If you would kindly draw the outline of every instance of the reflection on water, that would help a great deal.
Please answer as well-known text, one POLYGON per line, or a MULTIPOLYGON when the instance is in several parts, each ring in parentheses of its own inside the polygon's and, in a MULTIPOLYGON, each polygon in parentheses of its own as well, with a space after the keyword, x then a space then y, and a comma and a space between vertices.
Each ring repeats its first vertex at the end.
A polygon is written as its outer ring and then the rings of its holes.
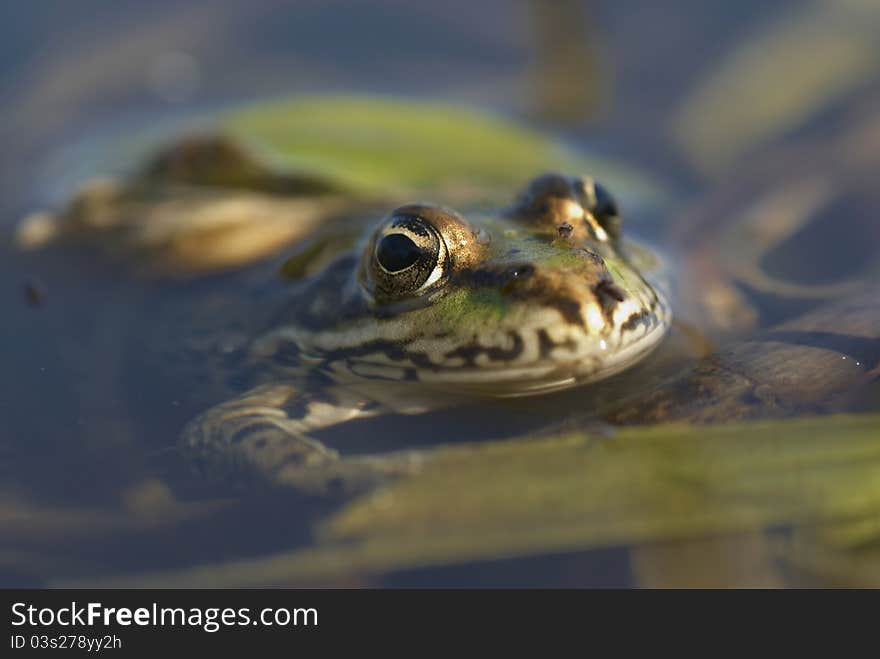
MULTIPOLYGON (((4 96, 2 191, 3 369, 0 392, 0 584, 609 586, 613 585, 878 585, 877 433, 880 293, 877 287, 880 203, 874 182, 880 145, 880 55, 875 40, 880 14, 872 2, 738 3, 580 3, 456 2, 430 7, 391 0, 376 3, 275 1, 207 6, 200 3, 56 3, 53 12, 18 4, 5 32, 0 80, 4 96), (56 200, 90 172, 88 153, 68 145, 235 101, 317 91, 387 93, 487 107, 554 131, 592 155, 630 164, 664 191, 664 206, 627 219, 647 230, 676 260, 673 287, 679 327, 651 360, 601 386, 510 402, 482 402, 424 416, 371 419, 332 428, 321 438, 349 453, 444 445, 430 469, 417 478, 352 503, 283 497, 195 479, 173 448, 182 424, 224 396, 222 379, 176 339, 199 334, 192 300, 219 300, 265 270, 180 283, 141 276, 125 263, 60 244, 29 254, 11 248, 12 223, 25 213, 56 200), (759 417, 779 425, 697 428, 692 422, 750 422, 759 417), (815 414, 831 415, 822 423, 797 420, 815 414)), ((235 343, 234 328, 207 324, 209 340, 235 343)))

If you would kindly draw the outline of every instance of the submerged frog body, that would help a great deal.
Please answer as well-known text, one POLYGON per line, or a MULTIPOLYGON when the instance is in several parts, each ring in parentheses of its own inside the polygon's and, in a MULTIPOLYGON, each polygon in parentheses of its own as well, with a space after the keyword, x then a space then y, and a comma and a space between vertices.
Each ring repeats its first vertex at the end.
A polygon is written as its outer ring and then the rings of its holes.
POLYGON ((292 283, 280 300, 271 328, 253 339, 250 356, 272 372, 270 382, 207 411, 187 426, 181 439, 184 450, 211 471, 248 472, 269 483, 315 492, 360 490, 390 475, 409 472, 418 466, 419 456, 411 452, 344 458, 309 436, 313 432, 348 420, 391 412, 420 413, 475 396, 507 397, 545 393, 606 378, 637 362, 659 344, 669 325, 669 305, 649 279, 658 262, 621 234, 619 213, 608 191, 590 179, 550 174, 535 179, 512 206, 498 213, 466 218, 449 208, 428 204, 407 204, 392 211, 353 249, 339 255, 307 280, 292 283))

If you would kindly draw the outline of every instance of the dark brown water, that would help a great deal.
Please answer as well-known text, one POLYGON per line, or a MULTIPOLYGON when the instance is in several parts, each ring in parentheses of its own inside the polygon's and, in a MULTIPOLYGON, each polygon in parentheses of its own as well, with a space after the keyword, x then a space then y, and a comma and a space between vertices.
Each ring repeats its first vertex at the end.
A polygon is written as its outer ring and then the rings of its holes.
MULTIPOLYGON (((63 247, 24 256, 10 247, 11 226, 28 210, 61 200, 91 171, 89 150, 69 151, 69 144, 240 100, 329 91, 382 93, 459 102, 493 109, 547 129, 586 149, 630 163, 671 193, 670 215, 695 218, 684 233, 663 217, 651 231, 672 250, 713 255, 714 225, 736 215, 804 213, 817 217, 758 261, 771 278, 806 286, 841 284, 840 292, 815 300, 787 297, 752 280, 736 288, 756 306, 760 325, 774 324, 867 290, 876 298, 878 202, 872 178, 880 151, 880 48, 873 43, 880 16, 867 1, 832 10, 785 2, 562 3, 552 11, 543 4, 514 1, 424 3, 392 2, 222 2, 92 2, 32 4, 8 9, 0 49, 0 90, 3 100, 0 218, 1 344, 0 470, 0 585, 99 584, 101 579, 252 558, 313 546, 316 525, 341 504, 259 496, 195 482, 171 448, 182 425, 204 408, 206 395, 185 363, 161 368, 163 336, 137 332, 160 317, 164 333, 187 321, 187 301, 236 284, 222 278, 174 287, 140 279, 124 268, 63 247), (796 48, 816 37, 816 26, 825 26, 819 73, 805 73, 796 48), (779 42, 794 44, 793 51, 768 52, 767 61, 793 63, 757 70, 748 59, 779 42), (830 192, 805 211, 795 203, 824 185, 830 192)), ((772 569, 765 555, 780 531, 768 535, 741 533, 644 545, 615 545, 575 551, 552 548, 433 564, 298 576, 285 584, 476 586, 601 586, 713 583, 774 585, 810 582, 800 575, 772 569)), ((597 429, 575 393, 511 405, 479 405, 423 418, 393 418, 335 429, 327 439, 349 450, 390 450, 402 443, 427 445, 452 439, 502 439, 552 427, 597 429)), ((876 388, 858 392, 858 403, 842 409, 877 410, 876 388)), ((634 382, 650 378, 651 366, 628 377, 634 382)), ((255 582, 233 575, 232 584, 255 582)), ((865 355, 879 338, 869 336, 865 355)))

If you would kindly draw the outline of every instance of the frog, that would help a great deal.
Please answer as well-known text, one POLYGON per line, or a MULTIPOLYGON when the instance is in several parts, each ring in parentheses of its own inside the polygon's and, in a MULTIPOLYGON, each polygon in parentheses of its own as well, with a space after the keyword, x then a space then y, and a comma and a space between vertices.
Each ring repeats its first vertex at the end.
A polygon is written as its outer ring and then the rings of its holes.
MULTIPOLYGON (((247 362, 263 373, 263 383, 207 410, 184 427, 178 446, 198 474, 254 487, 288 488, 309 495, 350 495, 370 489, 392 478, 417 473, 427 454, 409 449, 377 455, 345 457, 311 436, 330 426, 388 413, 420 414, 474 399, 539 395, 603 380, 642 360, 660 344, 671 324, 670 305, 658 279, 661 263, 646 247, 624 235, 617 202, 603 185, 586 176, 546 173, 535 177, 507 207, 467 216, 433 202, 405 203, 368 223, 352 246, 322 257, 327 262, 311 274, 290 276, 292 260, 302 269, 302 254, 289 258, 278 272, 279 290, 273 293, 274 315, 248 339, 247 362)), ((81 208, 109 208, 75 201, 77 222, 89 216, 81 208)))
MULTIPOLYGON (((395 414, 414 415, 414 428, 469 404, 498 413, 490 399, 507 398, 542 410, 542 423, 565 407, 560 429, 581 432, 586 446, 612 448, 624 426, 680 422, 695 425, 853 410, 852 395, 871 396, 861 382, 876 363, 868 341, 878 314, 876 287, 860 268, 839 286, 792 285, 783 271, 769 272, 787 235, 756 235, 750 206, 779 180, 805 176, 791 161, 818 162, 801 151, 770 158, 724 185, 705 204, 663 218, 672 232, 658 247, 640 237, 638 212, 620 212, 631 191, 618 180, 608 191, 606 175, 584 176, 590 169, 569 168, 508 185, 496 204, 474 204, 449 187, 402 191, 384 187, 379 195, 357 192, 309 169, 297 173, 268 165, 243 142, 226 137, 188 135, 153 154, 131 177, 86 182, 60 212, 30 216, 21 226, 19 244, 39 241, 41 231, 98 244, 127 268, 149 266, 146 276, 206 280, 228 295, 206 305, 199 285, 182 290, 182 316, 166 315, 163 301, 140 314, 135 353, 148 344, 175 348, 186 342, 197 313, 208 341, 192 355, 205 369, 236 381, 204 396, 173 430, 174 458, 221 487, 222 497, 267 488, 275 493, 327 498, 364 495, 364 505, 387 506, 404 487, 425 485, 441 494, 435 472, 445 448, 392 432, 389 453, 350 453, 360 428, 381 435, 395 414), (687 302, 708 309, 708 334, 717 344, 666 377, 661 360, 684 322, 696 322, 687 302), (744 280, 787 303, 769 305, 774 314, 770 323, 749 312, 748 298, 716 295, 718 283, 747 294, 735 284, 744 280), (749 240, 750 251, 724 254, 725 247, 749 240), (334 428, 347 437, 348 448, 334 444, 334 428), (852 296, 860 282, 869 286, 866 296, 852 296), (676 245, 685 258, 666 257, 676 245), (844 328, 856 341, 841 341, 844 328), (755 322, 770 328, 756 335, 755 322)), ((163 372, 172 369, 177 356, 167 360, 116 361, 99 394, 117 386, 116 374, 147 363, 163 372)), ((857 171, 840 171, 836 189, 862 200, 872 189, 857 171)), ((475 464, 495 441, 477 436, 463 438, 475 464)), ((800 212, 786 233, 821 222, 821 214, 800 212)), ((529 430, 503 438, 527 447, 545 438, 529 430)), ((121 280, 119 301, 133 304, 121 280)), ((170 479, 175 493, 189 486, 170 479)), ((828 153, 823 141, 815 153, 828 153)))
POLYGON ((642 360, 660 344, 670 326, 671 309, 660 285, 652 284, 651 271, 659 266, 644 248, 623 235, 618 208, 609 191, 589 177, 547 173, 534 178, 511 205, 499 211, 467 217, 450 208, 427 202, 408 203, 391 210, 350 250, 336 255, 325 267, 290 289, 270 327, 253 338, 249 352, 276 372, 271 381, 208 410, 185 427, 181 439, 181 450, 209 471, 246 470, 260 481, 309 493, 357 492, 389 477, 418 471, 421 453, 406 450, 377 456, 343 457, 310 436, 329 426, 385 413, 420 414, 473 397, 511 397, 539 395, 603 380, 642 360))
MULTIPOLYGON (((149 274, 196 279, 232 272, 232 290, 217 310, 208 314, 208 343, 234 326, 237 332, 235 372, 245 381, 210 398, 209 408, 184 425, 176 445, 185 460, 202 478, 239 487, 281 489, 311 496, 347 496, 369 491, 392 479, 419 472, 431 452, 407 448, 374 455, 344 455, 315 437, 330 427, 387 414, 418 415, 489 399, 537 396, 600 382, 642 361, 660 345, 672 324, 665 263, 657 251, 624 231, 616 196, 593 177, 578 171, 540 170, 488 203, 475 203, 454 186, 379 191, 356 189, 312 169, 289 171, 269 162, 251 143, 231 134, 189 132, 156 147, 128 174, 85 181, 58 212, 30 214, 19 226, 18 245, 32 248, 52 239, 72 239, 98 246, 132 270, 145 267, 149 274), (256 277, 259 295, 244 281, 256 277), (248 266, 267 263, 272 267, 252 271, 248 266)), ((166 340, 149 330, 151 343, 181 345, 187 328, 179 325, 166 340)), ((197 359, 222 372, 212 346, 198 346, 197 359)))
MULTIPOLYGON (((664 252, 623 230, 619 204, 604 184, 574 171, 545 173, 510 189, 496 203, 476 204, 462 196, 460 184, 395 190, 385 182, 379 191, 352 188, 314 167, 296 170, 279 167, 239 134, 186 134, 153 152, 127 177, 87 181, 58 213, 30 215, 20 226, 19 243, 27 247, 48 237, 74 237, 100 243, 128 266, 150 264, 154 272, 198 278, 231 271, 229 298, 209 310, 205 332, 212 341, 231 328, 236 329, 234 372, 248 374, 247 381, 207 397, 206 410, 183 427, 178 449, 201 474, 218 480, 320 495, 355 494, 421 469, 431 452, 405 448, 381 455, 343 455, 316 439, 328 428, 390 414, 418 415, 489 399, 538 396, 584 386, 592 402, 575 413, 612 424, 654 423, 677 418, 718 421, 792 413, 773 396, 746 396, 718 371, 718 349, 701 336, 723 345, 749 335, 758 318, 741 296, 717 294, 718 284, 770 281, 764 288, 807 299, 839 296, 841 287, 781 287, 773 278, 713 272, 728 263, 709 229, 717 224, 747 235, 749 214, 709 207, 671 223, 675 245, 698 241, 714 250, 694 249, 672 268, 664 252), (600 384, 644 361, 673 330, 673 315, 679 330, 690 321, 706 347, 704 364, 688 359, 671 383, 657 368, 623 393, 600 384), (253 300, 242 278, 253 277, 272 293, 253 300), (236 276, 237 268, 269 261, 270 269, 236 276), (688 301, 709 310, 707 323, 686 307, 688 301), (231 306, 244 306, 246 319, 235 327, 231 306), (682 282, 693 292, 682 296, 682 282)), ((745 274, 765 272, 759 261, 775 244, 753 239, 745 274)), ((188 328, 179 324, 153 343, 177 345, 188 328)), ((195 358, 221 372, 211 350, 199 345, 195 358)), ((786 381, 800 382, 792 361, 784 370, 786 381)), ((761 355, 748 341, 736 355, 761 355)), ((789 325, 770 336, 791 335, 789 325)), ((735 198, 747 203, 752 197, 740 191, 735 198)), ((456 160, 453 168, 475 173, 456 160)), ((535 154, 536 167, 548 159, 535 154)), ((279 127, 267 135, 279 140, 279 127)), ((870 317, 873 305, 860 305, 870 317)))

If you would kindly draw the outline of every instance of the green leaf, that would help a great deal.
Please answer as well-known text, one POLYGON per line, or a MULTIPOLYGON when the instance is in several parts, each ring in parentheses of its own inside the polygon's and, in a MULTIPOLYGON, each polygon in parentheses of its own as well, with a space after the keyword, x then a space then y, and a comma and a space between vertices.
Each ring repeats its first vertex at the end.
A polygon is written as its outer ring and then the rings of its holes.
POLYGON ((443 562, 641 542, 759 528, 772 524, 814 524, 875 514, 880 510, 880 416, 836 417, 700 427, 678 424, 622 429, 605 440, 577 434, 550 440, 526 440, 441 449, 420 477, 403 482, 376 496, 353 504, 327 523, 323 530, 324 542, 356 542, 374 552, 381 546, 388 563, 443 562))
POLYGON ((606 437, 577 434, 560 437, 446 446, 433 452, 422 473, 352 503, 322 525, 317 544, 304 550, 172 572, 101 581, 102 586, 152 585, 199 586, 325 583, 351 575, 378 574, 399 569, 588 549, 613 545, 634 545, 786 526, 796 529, 834 528, 837 538, 848 525, 864 544, 865 527, 880 532, 878 525, 864 523, 880 514, 880 415, 840 416, 708 426, 677 424, 621 429, 606 437))
POLYGON ((407 189, 443 188, 464 189, 503 188, 509 194, 533 176, 547 170, 610 177, 623 187, 646 191, 653 188, 623 167, 595 158, 587 158, 541 132, 511 120, 479 110, 448 103, 365 96, 328 96, 324 97, 299 97, 246 107, 223 118, 220 125, 234 137, 254 146, 262 156, 281 169, 315 173, 367 192, 379 193, 407 189))

